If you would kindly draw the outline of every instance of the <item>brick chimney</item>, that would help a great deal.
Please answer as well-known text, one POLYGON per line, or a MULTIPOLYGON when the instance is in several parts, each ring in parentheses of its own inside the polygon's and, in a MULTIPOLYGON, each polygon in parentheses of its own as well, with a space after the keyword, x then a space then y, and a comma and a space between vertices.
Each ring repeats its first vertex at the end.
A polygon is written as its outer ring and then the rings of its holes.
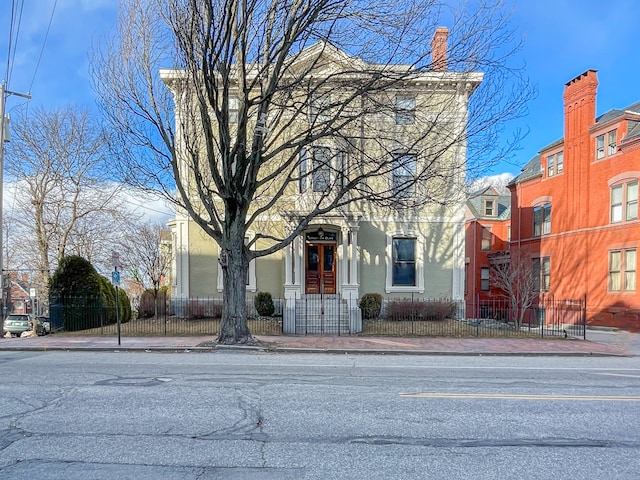
POLYGON ((432 70, 440 72, 443 72, 447 70, 447 42, 449 31, 446 27, 438 27, 435 32, 431 42, 432 54, 432 70))
POLYGON ((565 84, 565 88, 563 96, 564 102, 565 128, 565 143, 583 135, 588 133, 588 129, 595 124, 596 114, 596 92, 598 84, 596 70, 588 70, 565 84))

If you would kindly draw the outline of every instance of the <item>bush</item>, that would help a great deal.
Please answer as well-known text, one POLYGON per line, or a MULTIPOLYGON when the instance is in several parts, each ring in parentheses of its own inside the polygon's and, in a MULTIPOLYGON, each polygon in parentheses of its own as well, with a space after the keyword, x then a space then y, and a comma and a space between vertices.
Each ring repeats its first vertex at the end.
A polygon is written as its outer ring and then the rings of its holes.
POLYGON ((100 285, 100 277, 90 262, 83 258, 78 256, 67 256, 60 260, 58 267, 55 271, 50 280, 49 285, 50 294, 57 297, 64 298, 68 298, 86 295, 90 295, 97 296, 101 290, 100 285))
POLYGON ((138 310, 138 318, 152 318, 155 314, 155 300, 153 294, 153 292, 149 290, 145 290, 141 295, 140 298, 138 310))
POLYGON ((123 289, 118 289, 118 298, 120 311, 121 321, 123 323, 129 322, 132 318, 132 312, 130 299, 126 293, 123 289))
POLYGON ((268 292, 258 292, 254 299, 254 305, 257 311, 260 316, 271 316, 275 313, 275 308, 273 300, 271 294, 268 292))
POLYGON ((170 295, 168 287, 164 286, 157 291, 157 298, 154 298, 154 289, 148 289, 141 293, 138 310, 138 318, 150 318, 156 316, 156 307, 158 316, 166 315, 166 305, 168 296, 170 295))
POLYGON ((382 295, 375 293, 368 293, 363 295, 359 302, 359 306, 362 311, 363 319, 373 319, 378 318, 380 313, 382 302, 382 295))
POLYGON ((75 331, 101 326, 105 322, 103 303, 102 278, 89 261, 79 256, 66 256, 60 260, 58 267, 49 281, 50 305, 57 305, 53 320, 55 324, 63 326, 64 330, 75 331))
POLYGON ((116 312, 118 308, 121 322, 128 322, 131 317, 131 309, 129 300, 124 290, 118 290, 118 302, 116 302, 116 292, 115 288, 108 279, 98 274, 89 261, 78 256, 68 256, 61 260, 50 282, 50 304, 57 307, 50 311, 54 325, 62 325, 66 331, 74 331, 100 327, 116 323, 117 319, 116 312))
POLYGON ((438 321, 450 318, 455 314, 457 306, 455 302, 445 301, 440 300, 432 301, 395 300, 388 303, 386 309, 386 313, 389 320, 400 321, 413 320, 434 321, 438 321))

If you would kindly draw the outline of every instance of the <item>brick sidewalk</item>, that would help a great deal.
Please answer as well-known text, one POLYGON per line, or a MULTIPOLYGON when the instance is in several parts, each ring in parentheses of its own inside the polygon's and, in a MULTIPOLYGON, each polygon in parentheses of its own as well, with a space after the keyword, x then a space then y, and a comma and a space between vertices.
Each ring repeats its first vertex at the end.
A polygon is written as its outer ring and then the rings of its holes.
POLYGON ((262 350, 281 352, 379 353, 392 353, 444 355, 589 355, 622 356, 632 354, 622 346, 574 339, 457 338, 423 337, 402 337, 326 336, 255 336, 260 345, 253 347, 236 347, 216 346, 211 337, 122 337, 120 346, 116 337, 66 335, 62 334, 55 334, 42 337, 24 338, 0 338, 0 350, 32 350, 36 351, 57 350, 68 350, 113 351, 117 350, 152 351, 208 351, 232 348, 262 350))

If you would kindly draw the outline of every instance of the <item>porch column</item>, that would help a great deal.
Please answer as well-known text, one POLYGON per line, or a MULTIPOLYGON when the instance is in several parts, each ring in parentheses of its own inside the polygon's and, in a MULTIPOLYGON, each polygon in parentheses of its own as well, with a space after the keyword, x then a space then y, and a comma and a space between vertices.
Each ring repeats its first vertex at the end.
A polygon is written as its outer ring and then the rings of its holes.
POLYGON ((286 270, 285 275, 285 306, 283 314, 283 331, 290 334, 296 332, 296 306, 297 300, 302 296, 302 286, 301 284, 303 264, 301 260, 301 236, 298 236, 293 239, 292 245, 285 248, 285 266, 286 270))
POLYGON ((292 245, 287 245, 285 248, 285 286, 291 286, 292 274, 293 265, 292 262, 292 252, 291 254, 292 245))
MULTIPOLYGON (((358 272, 357 264, 358 264, 357 251, 358 239, 357 235, 358 227, 349 225, 350 243, 350 250, 349 267, 345 266, 344 271, 349 273, 348 282, 346 280, 342 292, 348 306, 349 316, 349 327, 351 333, 358 333, 362 331, 362 320, 361 311, 359 307, 359 295, 358 272)), ((343 250, 347 250, 346 240, 343 237, 343 250)), ((347 263, 345 254, 345 264, 347 263)))
POLYGON ((300 286, 302 282, 302 276, 303 262, 301 239, 298 235, 294 240, 294 276, 294 285, 300 286))
POLYGON ((349 233, 347 229, 343 227, 341 230, 342 234, 342 252, 341 256, 342 260, 340 263, 341 267, 341 282, 344 286, 350 283, 348 267, 349 262, 348 259, 348 239, 349 233))
POLYGON ((350 285, 358 285, 357 261, 358 227, 351 227, 351 248, 350 271, 350 285))

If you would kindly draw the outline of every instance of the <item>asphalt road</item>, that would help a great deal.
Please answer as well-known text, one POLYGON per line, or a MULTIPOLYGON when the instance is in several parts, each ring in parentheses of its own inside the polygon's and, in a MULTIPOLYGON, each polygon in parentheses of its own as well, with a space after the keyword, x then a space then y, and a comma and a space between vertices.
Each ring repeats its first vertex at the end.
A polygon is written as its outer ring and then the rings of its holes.
POLYGON ((640 357, 482 357, 371 355, 276 354, 224 352, 188 354, 0 351, 0 479, 134 479, 138 480, 289 479, 640 479, 640 357))
POLYGON ((587 329, 586 336, 587 340, 613 346, 618 347, 629 355, 640 356, 640 333, 631 333, 626 331, 622 331, 607 329, 600 330, 594 329, 587 329))

